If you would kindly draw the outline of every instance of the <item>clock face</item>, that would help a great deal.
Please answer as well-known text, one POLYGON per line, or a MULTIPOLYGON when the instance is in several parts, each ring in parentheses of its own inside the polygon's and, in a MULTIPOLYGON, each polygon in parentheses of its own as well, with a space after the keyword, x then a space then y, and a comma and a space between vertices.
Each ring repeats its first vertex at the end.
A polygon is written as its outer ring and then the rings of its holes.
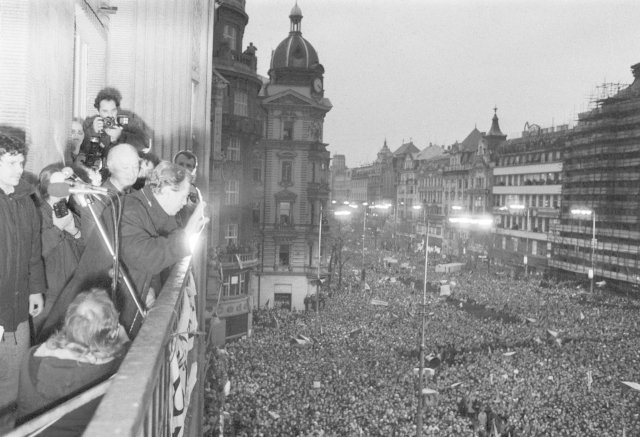
POLYGON ((313 87, 314 91, 318 92, 318 93, 322 91, 323 87, 322 81, 320 78, 316 78, 313 82, 313 87))

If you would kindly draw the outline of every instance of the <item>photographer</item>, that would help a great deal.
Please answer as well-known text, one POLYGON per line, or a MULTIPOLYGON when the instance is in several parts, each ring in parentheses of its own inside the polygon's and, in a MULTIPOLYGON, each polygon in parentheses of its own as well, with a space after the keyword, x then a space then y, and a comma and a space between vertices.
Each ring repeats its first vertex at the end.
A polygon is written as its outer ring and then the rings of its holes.
POLYGON ((117 144, 126 143, 133 145, 139 152, 147 147, 147 139, 143 127, 133 114, 120 110, 120 105, 122 97, 119 91, 114 88, 104 88, 98 94, 94 102, 94 106, 98 112, 98 115, 86 118, 83 126, 85 135, 81 151, 86 157, 93 157, 98 154, 105 157, 111 147, 117 144))
POLYGON ((36 328, 42 323, 63 287, 74 274, 84 247, 84 240, 81 233, 79 217, 69 210, 66 197, 56 197, 49 195, 48 191, 50 184, 64 182, 66 176, 61 172, 63 164, 51 164, 43 169, 39 176, 38 194, 39 208, 42 224, 41 234, 42 244, 42 257, 44 262, 48 291, 43 312, 34 321, 36 328))

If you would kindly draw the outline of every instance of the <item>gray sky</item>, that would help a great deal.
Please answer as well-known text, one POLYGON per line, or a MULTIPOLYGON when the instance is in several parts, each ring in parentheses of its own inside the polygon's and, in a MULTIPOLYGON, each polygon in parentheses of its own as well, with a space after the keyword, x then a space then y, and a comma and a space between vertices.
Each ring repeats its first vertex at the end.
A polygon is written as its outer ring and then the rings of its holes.
MULTIPOLYGON (((578 113, 588 109, 590 96, 596 94, 596 86, 606 82, 632 83, 630 66, 640 62, 640 0, 535 0, 297 0, 303 14, 302 34, 315 48, 325 69, 324 94, 334 103, 324 122, 324 138, 332 154, 345 153, 349 168, 373 161, 386 138, 392 151, 410 139, 421 149, 431 142, 446 145, 463 140, 476 125, 481 132, 489 130, 494 106, 498 107, 501 130, 511 138, 519 136, 526 121, 544 126, 575 123, 578 113)), ((258 73, 267 77, 271 53, 289 33, 289 14, 296 0, 247 0, 246 9, 249 19, 244 38, 244 46, 252 42, 258 49, 258 73)))

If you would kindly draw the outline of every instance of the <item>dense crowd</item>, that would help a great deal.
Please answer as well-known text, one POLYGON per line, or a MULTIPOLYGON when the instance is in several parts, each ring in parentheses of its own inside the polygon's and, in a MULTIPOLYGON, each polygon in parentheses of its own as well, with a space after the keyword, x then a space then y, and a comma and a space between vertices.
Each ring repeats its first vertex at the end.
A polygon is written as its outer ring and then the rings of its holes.
MULTIPOLYGON (((453 284, 452 296, 444 297, 429 292, 424 312, 427 362, 434 370, 426 373, 426 388, 438 393, 425 395, 424 436, 601 436, 640 435, 640 394, 622 382, 640 380, 639 302, 627 298, 600 293, 595 296, 569 285, 541 287, 536 279, 519 280, 476 272, 446 276, 429 271, 429 280, 447 279, 453 284)), ((229 381, 229 396, 219 399, 221 423, 211 416, 210 435, 261 436, 415 436, 416 422, 422 292, 411 290, 404 282, 387 280, 400 272, 371 258, 367 279, 371 289, 365 292, 350 279, 328 299, 318 320, 315 313, 262 309, 255 313, 253 335, 225 346, 213 361, 217 374, 210 374, 211 391, 229 381), (291 340, 301 334, 312 341, 306 344, 291 340), (372 305, 372 298, 389 305, 372 305)))

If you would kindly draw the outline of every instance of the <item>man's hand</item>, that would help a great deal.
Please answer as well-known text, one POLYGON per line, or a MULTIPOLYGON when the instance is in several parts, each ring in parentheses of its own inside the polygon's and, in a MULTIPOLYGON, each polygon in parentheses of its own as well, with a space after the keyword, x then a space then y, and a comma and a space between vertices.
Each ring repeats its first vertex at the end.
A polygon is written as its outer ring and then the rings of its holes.
POLYGON ((36 317, 42 312, 44 304, 44 298, 42 292, 37 294, 31 294, 29 297, 29 313, 32 317, 36 317))
POLYGON ((93 130, 95 133, 99 133, 103 131, 104 125, 103 119, 101 117, 98 117, 94 118, 92 125, 93 130))
POLYGON ((114 126, 116 127, 104 129, 106 130, 105 131, 110 138, 111 142, 114 143, 119 139, 122 133, 123 129, 121 126, 114 126))
POLYGON ((150 288, 145 299, 145 305, 147 309, 150 309, 154 304, 156 300, 156 296, 154 288, 150 288))
POLYGON ((209 221, 210 219, 204 215, 205 210, 206 206, 206 202, 201 201, 196 206, 184 229, 188 237, 199 234, 209 221))
POLYGON ((55 213, 56 212, 52 212, 53 222, 53 223, 56 227, 62 231, 66 230, 68 228, 73 225, 74 225, 74 220, 72 215, 69 211, 64 217, 58 218, 55 213))

